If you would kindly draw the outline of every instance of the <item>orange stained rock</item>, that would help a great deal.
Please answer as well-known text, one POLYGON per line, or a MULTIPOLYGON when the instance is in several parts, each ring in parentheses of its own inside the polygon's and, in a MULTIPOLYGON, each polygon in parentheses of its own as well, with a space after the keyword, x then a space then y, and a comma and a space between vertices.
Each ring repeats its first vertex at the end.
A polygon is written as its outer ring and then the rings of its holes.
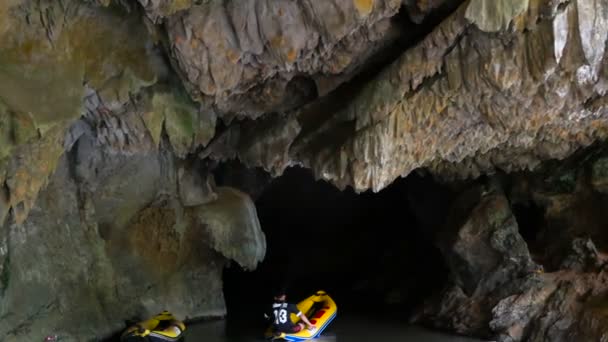
POLYGON ((374 2, 374 0, 354 0, 355 7, 356 7, 359 13, 360 14, 366 16, 370 14, 372 10, 374 2))
POLYGON ((234 64, 235 64, 239 61, 240 57, 238 53, 237 53, 233 50, 229 49, 228 51, 227 49, 227 56, 230 61, 234 64))
POLYGON ((279 35, 275 36, 270 39, 270 43, 273 48, 277 48, 283 45, 284 44, 284 40, 283 36, 279 35))
POLYGON ((290 49, 290 50, 287 55, 287 58, 289 62, 294 62, 297 56, 297 52, 293 49, 290 49))

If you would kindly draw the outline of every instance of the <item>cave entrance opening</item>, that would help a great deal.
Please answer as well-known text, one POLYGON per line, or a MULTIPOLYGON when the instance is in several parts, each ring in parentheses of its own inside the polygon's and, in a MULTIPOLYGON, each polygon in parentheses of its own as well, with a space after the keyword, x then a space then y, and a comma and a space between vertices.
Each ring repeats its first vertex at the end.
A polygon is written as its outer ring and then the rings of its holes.
POLYGON ((414 175, 399 179, 385 189, 377 193, 369 192, 358 194, 349 189, 342 191, 323 181, 316 181, 308 169, 289 168, 283 175, 270 182, 255 201, 259 219, 267 240, 267 250, 265 259, 254 272, 246 272, 235 264, 224 270, 224 291, 229 321, 231 317, 257 320, 262 317, 262 309, 272 298, 272 289, 283 283, 288 286, 290 300, 297 301, 319 290, 325 290, 336 300, 340 311, 364 315, 372 312, 375 316, 381 313, 407 315, 425 299, 441 289, 447 280, 448 272, 440 251, 435 246, 432 233, 429 228, 438 217, 441 195, 428 185, 433 182, 414 175))

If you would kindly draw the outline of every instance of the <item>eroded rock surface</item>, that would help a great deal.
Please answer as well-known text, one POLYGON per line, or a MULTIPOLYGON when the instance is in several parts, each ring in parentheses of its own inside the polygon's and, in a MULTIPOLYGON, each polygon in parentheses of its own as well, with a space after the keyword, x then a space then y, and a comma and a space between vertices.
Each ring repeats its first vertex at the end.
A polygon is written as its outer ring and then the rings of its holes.
POLYGON ((450 216, 446 220, 449 224, 436 237, 450 269, 451 281, 440 295, 429 301, 413 319, 437 327, 446 327, 464 334, 482 336, 499 341, 568 341, 580 339, 600 340, 607 332, 599 327, 606 318, 606 239, 602 222, 606 210, 601 187, 596 188, 598 178, 588 176, 598 171, 606 152, 601 148, 571 158, 557 166, 553 163, 545 164, 537 173, 524 173, 502 179, 502 183, 511 185, 502 192, 498 179, 489 186, 478 185, 466 191, 454 201, 450 216), (521 214, 521 209, 512 212, 511 207, 520 208, 524 205, 537 207, 541 219, 528 227, 531 213, 521 214), (522 236, 525 232, 527 242, 522 236))
MULTIPOLYGON (((122 328, 122 320, 169 307, 183 318, 222 315, 225 310, 221 289, 221 270, 231 260, 251 270, 265 257, 265 239, 249 195, 231 188, 215 187, 217 164, 236 159, 276 178, 289 166, 301 165, 338 187, 377 191, 415 170, 424 170, 444 181, 468 179, 488 174, 537 169, 547 160, 560 160, 607 137, 607 77, 608 3, 594 0, 469 0, 194 1, 186 0, 93 1, 11 0, 0 2, 0 334, 10 341, 38 340, 48 332, 79 340, 106 335, 122 328)), ((499 336, 501 341, 603 339, 604 251, 608 244, 602 233, 608 164, 602 154, 581 169, 571 165, 542 177, 512 176, 517 186, 477 189, 456 209, 439 242, 453 277, 443 296, 423 313, 438 326, 464 333, 499 336), (537 239, 529 243, 523 239, 514 204, 534 203, 543 216, 537 239)), ((235 184, 257 196, 268 179, 255 176, 235 184)))
POLYGON ((172 48, 171 52, 187 86, 194 98, 212 97, 222 112, 231 112, 255 117, 273 110, 285 110, 316 97, 316 86, 313 80, 316 75, 337 75, 348 71, 348 67, 362 63, 360 57, 387 35, 391 25, 386 19, 396 15, 401 2, 393 0, 375 1, 360 1, 344 0, 289 2, 280 1, 211 1, 171 16, 167 20, 167 29, 172 48), (310 78, 310 82, 293 77, 301 75, 310 78))
MULTIPOLYGON (((184 202, 178 183, 178 159, 164 147, 157 147, 149 135, 143 135, 142 140, 126 139, 128 144, 120 144, 121 139, 102 135, 102 122, 91 123, 84 119, 73 127, 80 135, 69 151, 59 159, 58 166, 24 222, 9 221, 3 226, 0 310, 0 333, 7 341, 42 340, 45 335, 55 333, 68 340, 78 341, 109 335, 124 328, 122 319, 148 316, 168 308, 182 319, 221 316, 226 314, 222 290, 222 270, 231 259, 253 270, 263 258, 265 251, 265 239, 248 195, 229 189, 213 190, 215 197, 202 206, 184 202), (212 207, 216 201, 222 210, 212 207), (224 215, 225 219, 217 219, 218 215, 224 215)), ((121 124, 139 132, 146 132, 138 112, 131 111, 121 116, 121 124)))
POLYGON ((447 220, 448 224, 438 236, 438 242, 450 270, 451 282, 434 304, 430 304, 415 320, 426 321, 438 327, 446 327, 462 334, 487 335, 489 331, 489 322, 492 316, 490 310, 499 300, 512 294, 529 285, 533 274, 540 267, 532 260, 526 243, 519 233, 516 220, 510 209, 509 202, 499 187, 477 187, 471 189, 455 200, 455 204, 447 220))
MULTIPOLYGON (((4 9, 13 28, 1 36, 0 139, 2 146, 0 157, 0 318, 0 335, 4 341, 37 341, 52 333, 68 341, 81 341, 108 336, 124 328, 124 319, 143 318, 167 308, 183 319, 222 316, 226 313, 222 290, 222 272, 233 256, 215 245, 228 245, 239 252, 235 257, 247 267, 254 269, 265 253, 265 239, 258 223, 248 226, 247 234, 257 237, 255 241, 233 238, 226 243, 222 238, 240 235, 242 226, 215 221, 203 226, 196 218, 207 210, 200 205, 224 198, 215 192, 212 176, 185 157, 214 136, 215 116, 201 111, 179 86, 170 86, 165 65, 140 19, 113 5, 99 7, 81 2, 24 2, 4 9), (15 35, 13 29, 22 31, 24 35, 15 35)), ((242 222, 258 222, 254 207, 241 212, 238 203, 225 209, 224 214, 242 222)))
MULTIPOLYGON (((536 1, 529 4, 527 10, 512 19, 508 29, 499 34, 484 32, 466 18, 466 14, 472 3, 466 2, 423 40, 355 92, 337 92, 335 98, 328 97, 306 106, 290 115, 289 124, 297 127, 286 140, 281 129, 286 123, 280 122, 274 127, 257 126, 258 131, 267 130, 269 140, 277 134, 289 143, 276 150, 275 155, 288 155, 281 163, 266 165, 262 154, 252 166, 262 166, 271 171, 281 173, 281 168, 296 163, 312 168, 318 177, 332 182, 342 188, 350 185, 359 191, 368 189, 381 190, 397 177, 406 175, 418 168, 426 168, 446 180, 473 177, 499 170, 510 172, 536 168, 542 160, 565 158, 576 150, 606 137, 606 113, 603 98, 605 91, 605 28, 602 24, 606 12, 603 3, 594 2, 591 10, 587 1, 571 1, 558 6, 553 2, 536 1), (590 45, 597 46, 599 50, 591 51, 590 45)), ((235 145, 240 155, 256 155, 247 144, 235 145)))

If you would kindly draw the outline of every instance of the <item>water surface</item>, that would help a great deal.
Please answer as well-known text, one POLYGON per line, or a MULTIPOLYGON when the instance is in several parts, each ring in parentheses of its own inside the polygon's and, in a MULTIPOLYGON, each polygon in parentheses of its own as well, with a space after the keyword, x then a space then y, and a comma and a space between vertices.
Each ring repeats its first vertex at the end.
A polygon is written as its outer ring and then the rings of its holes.
MULTIPOLYGON (((365 342, 369 341, 396 342, 479 342, 480 340, 457 336, 452 336, 430 331, 422 328, 390 321, 350 316, 337 317, 324 332, 323 336, 313 341, 320 342, 332 342, 336 341, 347 342, 365 342)), ((252 342, 265 341, 262 335, 263 331, 259 331, 255 325, 246 322, 214 321, 187 326, 186 342, 252 342)))

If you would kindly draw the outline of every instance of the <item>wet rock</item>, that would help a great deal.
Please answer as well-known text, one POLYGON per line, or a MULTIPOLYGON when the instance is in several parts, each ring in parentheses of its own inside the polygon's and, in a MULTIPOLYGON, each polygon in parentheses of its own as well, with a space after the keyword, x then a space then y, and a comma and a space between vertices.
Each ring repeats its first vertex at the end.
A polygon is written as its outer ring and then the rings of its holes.
POLYGON ((592 269, 596 269, 600 267, 601 263, 598 252, 592 240, 590 239, 577 238, 572 241, 571 253, 567 255, 560 268, 574 270, 580 272, 586 272, 592 269))
MULTIPOLYGON (((412 320, 426 323, 438 327, 445 327, 462 334, 481 336, 491 336, 492 309, 502 300, 527 288, 534 283, 532 276, 538 267, 531 257, 526 243, 519 233, 517 222, 511 211, 509 203, 499 185, 493 183, 487 186, 476 186, 464 192, 460 197, 456 198, 446 221, 448 223, 443 232, 437 235, 438 243, 450 271, 451 279, 442 294, 427 304, 412 320)), ((513 324, 509 323, 508 327, 513 329, 513 324)), ((522 308, 522 313, 528 312, 522 308)))
MULTIPOLYGON (((507 191, 510 199, 522 203, 526 201, 539 205, 541 221, 537 227, 539 239, 535 242, 532 250, 523 254, 534 255, 535 259, 523 267, 513 266, 509 263, 499 263, 490 269, 482 260, 492 264, 492 253, 481 253, 479 246, 486 239, 486 235, 469 233, 484 231, 480 228, 456 233, 439 235, 439 244, 452 253, 445 256, 454 278, 442 294, 427 304, 414 319, 438 327, 447 327, 461 333, 474 335, 498 341, 552 341, 597 340, 605 336, 605 329, 599 327, 605 319, 605 306, 606 280, 603 226, 597 222, 603 222, 604 207, 601 194, 595 193, 590 175, 593 167, 603 154, 603 148, 598 148, 573 157, 557 166, 552 162, 542 167, 540 172, 501 177, 503 184, 517 184, 507 191), (457 246, 463 236, 466 247, 450 251, 449 246, 457 246), (480 255, 478 259, 469 256, 465 251, 480 255), (470 275, 466 279, 458 273, 470 275), (546 267, 537 264, 542 261, 546 267)), ((471 189, 456 199, 449 222, 455 222, 456 227, 465 227, 472 222, 478 227, 492 227, 492 216, 480 216, 479 208, 489 208, 485 199, 496 195, 496 182, 490 181, 489 185, 471 189)), ((500 218, 504 210, 486 210, 500 218)), ((524 244, 521 248, 530 249, 530 244, 524 244)), ((508 208, 508 202, 501 208, 508 208)), ((504 231, 509 232, 508 224, 504 231)))
POLYGON ((530 270, 535 267, 528 250, 526 243, 519 233, 517 223, 510 209, 509 203, 505 196, 500 193, 482 193, 479 201, 470 212, 468 218, 459 226, 455 236, 451 237, 451 244, 444 247, 447 261, 456 282, 464 291, 469 296, 478 290, 480 286, 488 286, 491 290, 498 284, 493 282, 503 283, 520 271, 530 270), (495 279, 491 279, 496 272, 502 273, 495 279))
POLYGON ((490 328, 496 336, 498 341, 520 341, 524 339, 528 330, 528 326, 533 318, 541 312, 548 298, 552 296, 556 289, 557 285, 542 278, 534 278, 524 283, 525 285, 521 287, 522 293, 515 293, 499 301, 492 309, 492 319, 489 323, 490 328))

